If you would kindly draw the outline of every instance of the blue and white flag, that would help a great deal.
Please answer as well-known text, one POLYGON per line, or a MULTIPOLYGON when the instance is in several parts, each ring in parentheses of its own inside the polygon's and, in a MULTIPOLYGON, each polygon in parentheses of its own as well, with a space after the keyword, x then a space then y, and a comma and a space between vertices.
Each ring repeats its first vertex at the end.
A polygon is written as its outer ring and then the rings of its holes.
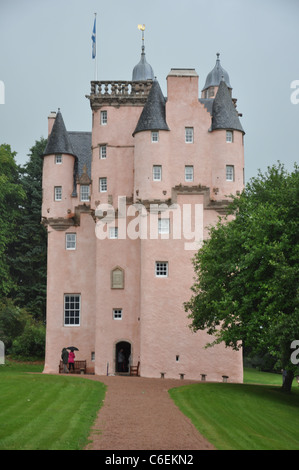
POLYGON ((92 39, 92 59, 95 59, 96 55, 96 17, 94 20, 94 24, 93 31, 91 39, 92 39))

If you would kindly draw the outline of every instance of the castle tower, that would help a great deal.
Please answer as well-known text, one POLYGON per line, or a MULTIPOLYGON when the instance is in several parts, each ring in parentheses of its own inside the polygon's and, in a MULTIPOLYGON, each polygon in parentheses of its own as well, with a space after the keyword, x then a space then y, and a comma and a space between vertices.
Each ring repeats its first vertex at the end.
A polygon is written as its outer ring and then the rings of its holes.
POLYGON ((189 297, 194 275, 192 257, 208 234, 207 227, 217 222, 219 215, 225 214, 228 203, 228 195, 242 190, 244 161, 243 142, 244 132, 233 100, 228 74, 222 69, 218 55, 215 68, 207 77, 202 94, 199 99, 199 77, 194 69, 172 69, 167 77, 167 98, 163 93, 150 65, 146 62, 143 36, 141 60, 133 69, 132 81, 92 81, 89 98, 92 117, 92 133, 73 133, 66 130, 60 113, 50 118, 50 136, 44 156, 43 180, 44 184, 43 220, 49 232, 46 372, 57 370, 61 349, 71 344, 79 348, 77 358, 87 360, 88 371, 99 375, 129 373, 129 360, 135 365, 139 362, 142 376, 200 379, 206 375, 208 380, 221 381, 224 374, 237 382, 242 381, 242 354, 219 345, 207 350, 203 346, 212 339, 205 332, 191 333, 183 304, 189 297), (60 204, 51 197, 57 184, 61 186, 66 199, 60 204), (64 167, 57 168, 56 155, 62 154, 64 167), (126 359, 123 365, 118 360, 121 349, 126 359), (83 187, 88 189, 88 199, 82 200, 83 187))

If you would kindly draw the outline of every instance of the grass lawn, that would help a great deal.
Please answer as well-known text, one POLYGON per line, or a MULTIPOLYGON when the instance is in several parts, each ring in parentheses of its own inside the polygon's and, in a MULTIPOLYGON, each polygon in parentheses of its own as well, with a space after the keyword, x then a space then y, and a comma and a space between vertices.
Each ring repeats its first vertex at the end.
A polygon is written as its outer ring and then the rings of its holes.
POLYGON ((74 376, 75 377, 35 374, 30 372, 41 372, 43 367, 38 365, 9 363, 8 365, 0 365, 0 450, 79 450, 87 444, 90 429, 103 402, 106 388, 102 383, 74 376))
POLYGON ((213 383, 205 383, 176 388, 169 391, 171 397, 184 414, 188 416, 199 431, 203 435, 218 449, 225 450, 299 450, 299 388, 295 380, 291 395, 283 393, 277 385, 281 385, 281 375, 245 370, 244 379, 245 384, 213 383), (267 385, 256 385, 264 382, 267 385))

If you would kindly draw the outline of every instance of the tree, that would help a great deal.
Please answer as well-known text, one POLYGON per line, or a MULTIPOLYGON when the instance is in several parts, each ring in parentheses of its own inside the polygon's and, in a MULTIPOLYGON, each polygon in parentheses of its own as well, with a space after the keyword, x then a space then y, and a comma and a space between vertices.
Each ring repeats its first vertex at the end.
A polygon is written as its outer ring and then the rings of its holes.
POLYGON ((279 162, 277 166, 270 167, 264 176, 260 171, 257 177, 252 179, 239 197, 233 197, 228 216, 210 228, 209 237, 194 258, 193 262, 196 275, 196 281, 192 288, 193 294, 190 300, 184 304, 192 322, 190 326, 193 330, 206 329, 214 338, 213 344, 223 342, 228 346, 239 349, 242 343, 252 348, 255 353, 266 350, 277 358, 277 365, 288 371, 282 389, 290 391, 292 382, 297 365, 291 363, 291 343, 299 338, 298 282, 299 267, 298 222, 299 181, 298 166, 290 175, 279 162), (229 220, 230 215, 234 216, 233 220, 229 220))
POLYGON ((2 297, 7 295, 13 287, 13 279, 10 272, 10 266, 8 260, 8 249, 10 244, 17 239, 19 231, 19 217, 20 213, 19 209, 25 198, 25 193, 20 183, 19 172, 19 168, 15 161, 15 157, 16 153, 11 151, 11 147, 3 143, 0 147, 0 294, 2 297))
POLYGON ((10 269, 14 282, 15 287, 11 292, 18 306, 25 307, 36 319, 45 320, 46 302, 47 249, 47 233, 41 222, 42 186, 42 160, 41 156, 45 148, 47 141, 41 137, 40 141, 36 141, 34 146, 30 149, 29 160, 20 171, 20 182, 26 197, 20 210, 18 237, 10 245, 10 269))

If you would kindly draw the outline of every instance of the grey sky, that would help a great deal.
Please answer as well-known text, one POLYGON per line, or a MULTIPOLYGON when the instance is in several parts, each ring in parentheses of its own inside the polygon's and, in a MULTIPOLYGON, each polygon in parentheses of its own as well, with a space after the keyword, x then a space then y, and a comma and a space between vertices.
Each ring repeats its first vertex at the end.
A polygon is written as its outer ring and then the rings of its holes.
POLYGON ((61 110, 67 129, 71 131, 91 131, 91 115, 89 102, 84 96, 90 92, 90 81, 94 79, 94 62, 91 57, 91 38, 94 16, 97 11, 97 43, 98 79, 131 80, 133 68, 140 60, 141 34, 137 27, 140 22, 146 24, 145 43, 147 60, 152 66, 163 91, 166 96, 166 77, 171 68, 195 68, 199 76, 199 93, 204 85, 206 77, 215 64, 216 53, 220 52, 221 65, 229 74, 234 96, 238 99, 238 111, 244 114, 241 120, 245 132, 245 168, 246 180, 256 175, 259 168, 263 171, 278 160, 284 163, 287 169, 292 170, 294 162, 298 162, 299 132, 299 105, 291 103, 291 82, 299 79, 298 45, 299 41, 299 0, 151 0, 145 3, 138 0, 115 0, 111 1, 85 0, 0 0, 0 80, 5 86, 5 104, 0 104, 0 143, 8 143, 17 154, 18 163, 25 164, 30 149, 41 136, 47 137, 47 117, 50 111, 61 110))

